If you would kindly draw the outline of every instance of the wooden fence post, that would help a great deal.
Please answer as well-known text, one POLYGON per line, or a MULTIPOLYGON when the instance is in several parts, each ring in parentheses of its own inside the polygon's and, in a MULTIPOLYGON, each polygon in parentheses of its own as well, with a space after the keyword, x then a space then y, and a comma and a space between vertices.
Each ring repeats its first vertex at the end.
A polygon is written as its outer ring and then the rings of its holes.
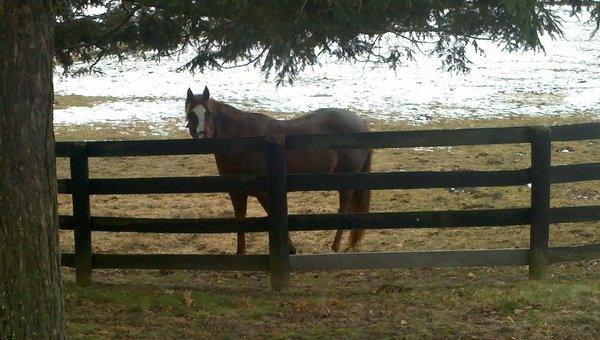
POLYGON ((287 197, 287 168, 285 150, 285 143, 284 136, 267 137, 266 158, 267 174, 269 217, 270 217, 269 236, 269 247, 270 273, 271 285, 273 289, 279 291, 288 287, 290 274, 289 259, 287 197))
POLYGON ((531 175, 532 179, 531 194, 531 216, 530 239, 529 264, 529 277, 532 279, 542 279, 546 276, 548 264, 549 224, 550 192, 551 150, 550 128, 544 127, 532 127, 531 132, 531 175))
POLYGON ((74 229, 76 283, 80 286, 86 286, 91 284, 92 280, 92 249, 90 225, 90 219, 89 174, 89 168, 86 143, 77 143, 73 145, 72 152, 70 156, 70 162, 72 189, 72 194, 73 212, 75 224, 74 229))

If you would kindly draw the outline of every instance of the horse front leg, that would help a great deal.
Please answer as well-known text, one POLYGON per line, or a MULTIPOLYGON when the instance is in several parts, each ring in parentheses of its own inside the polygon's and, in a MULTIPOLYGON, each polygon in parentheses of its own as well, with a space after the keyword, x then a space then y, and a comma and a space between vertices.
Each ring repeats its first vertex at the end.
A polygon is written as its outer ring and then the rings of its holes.
MULTIPOLYGON (((256 197, 259 202, 267 214, 269 215, 268 202, 267 198, 263 195, 257 195, 256 197)), ((288 233, 288 236, 289 254, 296 254, 297 250, 291 238, 288 233)))
POLYGON ((336 232, 334 239, 334 240, 331 247, 334 252, 338 252, 340 247, 340 245, 342 238, 343 234, 343 230, 341 229, 337 229, 336 232))
MULTIPOLYGON (((229 193, 230 198, 234 209, 234 213, 236 218, 245 218, 247 213, 247 205, 248 195, 243 193, 229 193)), ((237 254, 240 255, 246 254, 246 250, 245 233, 237 233, 237 254)))

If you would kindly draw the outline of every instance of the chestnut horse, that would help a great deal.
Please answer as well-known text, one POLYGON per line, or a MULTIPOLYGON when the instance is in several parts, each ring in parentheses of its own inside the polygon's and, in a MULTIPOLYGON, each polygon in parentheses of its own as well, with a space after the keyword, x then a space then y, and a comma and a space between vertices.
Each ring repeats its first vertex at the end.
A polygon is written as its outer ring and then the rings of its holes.
MULTIPOLYGON (((355 114, 345 110, 335 109, 320 109, 299 118, 288 120, 277 120, 262 114, 242 111, 222 102, 210 98, 209 90, 206 86, 202 95, 196 95, 188 88, 185 107, 188 129, 193 138, 260 136, 293 134, 367 132, 368 128, 362 119, 355 114)), ((344 150, 322 150, 295 152, 287 152, 287 165, 288 173, 356 173, 370 171, 371 149, 346 149, 344 150)), ((219 174, 224 175, 256 174, 265 173, 265 162, 262 154, 252 153, 238 153, 234 154, 214 154, 219 174)), ((341 190, 339 194, 339 213, 356 212, 368 212, 370 204, 370 190, 341 190)), ((234 210, 236 218, 246 218, 248 196, 254 196, 268 213, 266 192, 230 192, 229 194, 234 210)), ((364 234, 364 229, 355 229, 350 232, 347 250, 356 250, 364 234)), ((245 254, 245 235, 238 232, 237 254, 245 254)), ((339 250, 343 230, 337 230, 332 247, 335 252, 339 250)), ((290 253, 296 253, 295 245, 289 239, 290 253)))

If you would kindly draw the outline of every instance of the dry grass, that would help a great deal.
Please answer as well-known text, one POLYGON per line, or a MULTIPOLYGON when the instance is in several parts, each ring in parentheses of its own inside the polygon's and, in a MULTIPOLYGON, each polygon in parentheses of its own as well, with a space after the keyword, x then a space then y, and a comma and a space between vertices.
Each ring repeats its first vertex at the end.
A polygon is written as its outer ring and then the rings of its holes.
POLYGON ((119 99, 115 97, 105 96, 97 96, 93 97, 77 95, 55 95, 54 102, 54 109, 60 109, 68 107, 91 107, 97 105, 101 103, 118 101, 119 99))
MULTIPOLYGON (((94 278, 99 284, 87 289, 74 288, 71 271, 65 273, 71 333, 73 337, 238 337, 242 335, 302 338, 399 336, 404 337, 504 337, 547 336, 591 338, 599 334, 600 271, 597 262, 552 266, 552 278, 544 283, 527 282, 525 268, 475 269, 360 271, 294 275, 292 290, 284 295, 268 292, 268 276, 260 274, 177 272, 164 276, 154 271, 99 271, 94 278), (195 305, 185 305, 181 290, 191 290, 195 305)), ((376 150, 373 171, 488 169, 516 169, 529 167, 529 148, 525 145, 398 149, 376 150)), ((520 226, 512 228, 484 228, 368 231, 363 246, 363 251, 383 251, 527 247, 528 227, 520 226)), ((404 211, 524 207, 529 205, 529 188, 525 187, 416 190, 390 190, 373 192, 372 211, 404 211)), ((180 195, 113 195, 92 197, 92 215, 111 216, 190 218, 234 216, 226 194, 184 194, 180 195)), ((236 238, 232 235, 175 235, 94 233, 94 252, 129 253, 234 253, 236 238)), ((91 177, 194 176, 217 173, 212 156, 176 156, 170 157, 134 157, 91 159, 91 177)), ((159 132, 153 127, 138 122, 125 127, 100 124, 86 127, 57 128, 57 140, 135 139, 146 138, 188 138, 180 121, 173 121, 159 132)), ((552 206, 600 205, 600 186, 598 181, 555 185, 552 189, 552 206)), ((600 140, 553 144, 553 164, 600 162, 600 140)), ((552 226, 551 245, 568 245, 600 243, 599 223, 568 224, 552 226)), ((333 191, 289 194, 290 213, 336 212, 337 197, 333 191)), ((540 125, 565 124, 591 120, 589 115, 568 118, 524 119, 471 122, 442 121, 420 128, 454 128, 472 126, 540 125)), ((323 253, 329 251, 334 232, 297 232, 292 235, 301 253, 323 253)), ((248 253, 267 252, 266 234, 248 235, 248 253)), ((407 123, 372 121, 373 129, 416 129, 407 123)), ((70 214, 72 207, 69 195, 59 195, 60 214, 70 214)), ((72 251, 72 232, 61 232, 61 246, 64 251, 72 251)), ((68 178, 68 161, 58 159, 58 177, 68 178)), ((249 216, 265 215, 256 201, 251 198, 249 216)))

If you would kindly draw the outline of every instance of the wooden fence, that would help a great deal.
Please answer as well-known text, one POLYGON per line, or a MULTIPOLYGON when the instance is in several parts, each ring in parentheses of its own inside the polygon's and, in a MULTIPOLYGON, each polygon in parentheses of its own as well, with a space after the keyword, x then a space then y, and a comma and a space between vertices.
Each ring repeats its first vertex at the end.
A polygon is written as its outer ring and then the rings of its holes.
POLYGON ((600 244, 571 247, 548 248, 550 223, 600 221, 600 206, 585 206, 550 208, 550 184, 600 179, 600 163, 551 166, 551 142, 600 139, 600 123, 545 127, 518 127, 359 133, 328 135, 298 135, 220 139, 76 142, 58 142, 56 151, 57 157, 70 157, 71 179, 58 180, 59 193, 73 194, 73 216, 60 216, 60 229, 75 230, 75 252, 62 254, 62 266, 76 267, 76 279, 79 285, 89 285, 93 268, 184 269, 269 271, 273 289, 284 289, 288 284, 290 271, 479 266, 529 266, 531 278, 543 278, 549 263, 600 258, 600 244), (494 171, 433 171, 350 174, 287 174, 285 151, 352 148, 396 148, 527 143, 531 145, 531 167, 526 169, 494 171), (494 226, 503 227, 530 224, 530 248, 516 249, 297 255, 288 255, 288 231, 350 229, 358 227, 372 229, 395 228, 434 228, 494 226), (520 186, 531 184, 531 206, 526 208, 454 211, 392 212, 287 215, 287 192, 350 189, 397 189, 520 186), (90 195, 130 194, 205 193, 263 191, 268 193, 270 211, 268 217, 245 218, 179 219, 97 217, 90 215, 90 195), (263 175, 103 179, 89 178, 88 157, 109 157, 228 153, 261 152, 265 154, 267 173, 263 175), (269 232, 269 254, 253 255, 105 254, 93 254, 91 231, 157 233, 204 233, 269 232))

